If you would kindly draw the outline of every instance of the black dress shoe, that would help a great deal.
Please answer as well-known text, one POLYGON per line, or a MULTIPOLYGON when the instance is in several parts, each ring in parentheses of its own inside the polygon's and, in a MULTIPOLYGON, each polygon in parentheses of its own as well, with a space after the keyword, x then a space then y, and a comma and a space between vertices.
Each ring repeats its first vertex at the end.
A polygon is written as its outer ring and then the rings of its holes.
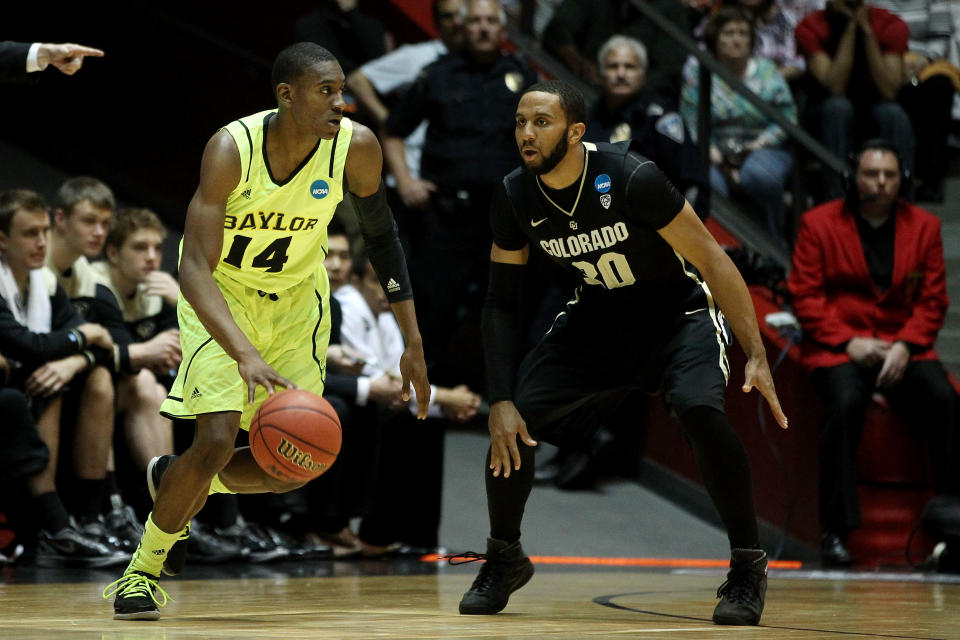
POLYGON ((849 551, 845 546, 839 535, 831 532, 824 532, 821 537, 821 561, 824 566, 833 567, 847 567, 853 564, 853 559, 849 551))

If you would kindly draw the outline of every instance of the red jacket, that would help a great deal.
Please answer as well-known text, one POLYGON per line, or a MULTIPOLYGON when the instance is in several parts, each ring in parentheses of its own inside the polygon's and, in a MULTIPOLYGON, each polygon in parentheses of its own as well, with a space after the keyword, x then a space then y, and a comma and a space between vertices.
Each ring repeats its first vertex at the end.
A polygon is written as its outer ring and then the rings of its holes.
POLYGON ((795 312, 803 329, 803 364, 810 368, 839 365, 851 361, 845 352, 846 342, 855 337, 875 337, 889 341, 904 341, 923 347, 911 358, 917 360, 937 359, 932 347, 944 322, 948 303, 940 221, 933 214, 899 199, 895 206, 894 266, 891 287, 881 294, 877 289, 869 272, 854 216, 841 200, 834 200, 814 208, 803 215, 794 249, 792 269, 788 281, 795 312))

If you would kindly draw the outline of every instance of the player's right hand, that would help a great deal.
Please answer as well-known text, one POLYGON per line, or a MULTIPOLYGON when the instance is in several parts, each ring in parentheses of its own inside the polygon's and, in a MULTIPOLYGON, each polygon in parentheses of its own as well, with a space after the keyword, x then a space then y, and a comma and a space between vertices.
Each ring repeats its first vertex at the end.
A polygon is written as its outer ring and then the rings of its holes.
POLYGON ((491 454, 490 467, 493 471, 493 477, 499 477, 502 473, 504 478, 509 478, 512 468, 519 471, 521 464, 521 459, 517 441, 518 434, 525 445, 535 447, 538 443, 529 434, 525 423, 512 401, 500 401, 491 406, 488 424, 491 442, 491 454))
POLYGON ((271 396, 275 391, 274 386, 280 386, 286 389, 298 389, 297 385, 280 375, 268 364, 262 358, 258 352, 254 351, 249 355, 240 357, 238 361, 238 372, 247 385, 248 389, 248 403, 253 404, 257 386, 263 386, 271 396))

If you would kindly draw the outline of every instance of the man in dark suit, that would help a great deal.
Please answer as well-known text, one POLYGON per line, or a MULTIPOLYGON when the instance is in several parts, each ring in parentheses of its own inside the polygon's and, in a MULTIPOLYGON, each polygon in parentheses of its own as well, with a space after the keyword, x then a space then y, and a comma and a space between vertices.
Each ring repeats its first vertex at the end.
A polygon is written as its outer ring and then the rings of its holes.
POLYGON ((860 525, 855 462, 867 402, 876 391, 884 395, 901 418, 928 437, 936 493, 957 493, 958 459, 950 444, 956 441, 956 393, 933 348, 948 307, 940 221, 932 214, 900 198, 905 174, 893 142, 876 139, 866 142, 847 173, 847 198, 826 202, 803 215, 794 250, 793 266, 788 282, 797 316, 804 330, 803 363, 813 371, 812 380, 823 401, 825 413, 820 432, 820 508, 823 563, 844 566, 853 560, 844 545, 844 535, 860 525))
POLYGON ((44 43, 26 43, 10 41, 0 41, 0 82, 21 82, 27 80, 29 73, 43 70, 51 64, 66 75, 72 75, 80 69, 86 56, 102 57, 104 52, 98 49, 71 43, 56 44, 44 43))

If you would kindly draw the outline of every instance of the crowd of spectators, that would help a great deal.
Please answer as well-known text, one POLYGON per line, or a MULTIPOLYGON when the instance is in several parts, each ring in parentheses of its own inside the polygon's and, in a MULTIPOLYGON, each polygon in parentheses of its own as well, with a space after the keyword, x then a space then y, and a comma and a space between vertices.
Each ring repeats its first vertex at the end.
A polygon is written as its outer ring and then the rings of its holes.
MULTIPOLYGON (((355 117, 379 133, 386 161, 388 194, 407 253, 434 391, 428 422, 415 425, 416 410, 401 399, 397 371, 403 341, 359 242, 349 207, 342 207, 328 234, 333 318, 326 393, 345 426, 343 452, 331 471, 301 490, 268 499, 214 495, 191 529, 192 562, 265 561, 295 555, 370 557, 438 549, 444 429, 479 419, 486 411, 479 325, 491 242, 487 211, 494 185, 518 164, 513 123, 518 96, 541 76, 522 53, 503 48, 508 12, 577 78, 600 94, 590 110, 585 141, 616 143, 631 139, 634 150, 653 159, 705 219, 713 195, 735 200, 777 244, 795 254, 789 288, 804 332, 804 358, 826 407, 821 436, 821 520, 824 560, 838 565, 852 561, 843 537, 858 524, 853 468, 865 403, 875 392, 924 415, 939 493, 956 493, 956 393, 932 349, 947 306, 939 221, 912 201, 941 201, 960 81, 957 40, 960 9, 947 0, 653 0, 647 3, 792 124, 805 128, 850 167, 844 175, 816 165, 784 129, 716 74, 711 80, 709 158, 698 155, 700 63, 628 0, 548 0, 500 3, 496 0, 436 0, 432 6, 437 39, 394 47, 390 29, 352 0, 327 0, 292 26, 291 37, 321 43, 341 60, 355 117), (790 193, 797 180, 807 180, 809 199, 797 207, 790 193), (848 249, 859 241, 864 250, 851 259, 848 249), (814 207, 797 220, 790 212, 814 207)), ((159 269, 165 226, 148 209, 120 206, 106 183, 78 176, 63 183, 52 206, 31 190, 0 193, 0 411, 6 416, 0 470, 12 488, 0 508, 41 565, 102 566, 127 559, 151 504, 139 478, 152 457, 178 451, 190 433, 156 412, 180 364, 175 277, 159 269)), ((70 74, 96 49, 2 43, 3 80, 14 80, 49 63, 70 74)), ((564 302, 571 287, 533 264, 526 310, 532 345, 564 302)))

